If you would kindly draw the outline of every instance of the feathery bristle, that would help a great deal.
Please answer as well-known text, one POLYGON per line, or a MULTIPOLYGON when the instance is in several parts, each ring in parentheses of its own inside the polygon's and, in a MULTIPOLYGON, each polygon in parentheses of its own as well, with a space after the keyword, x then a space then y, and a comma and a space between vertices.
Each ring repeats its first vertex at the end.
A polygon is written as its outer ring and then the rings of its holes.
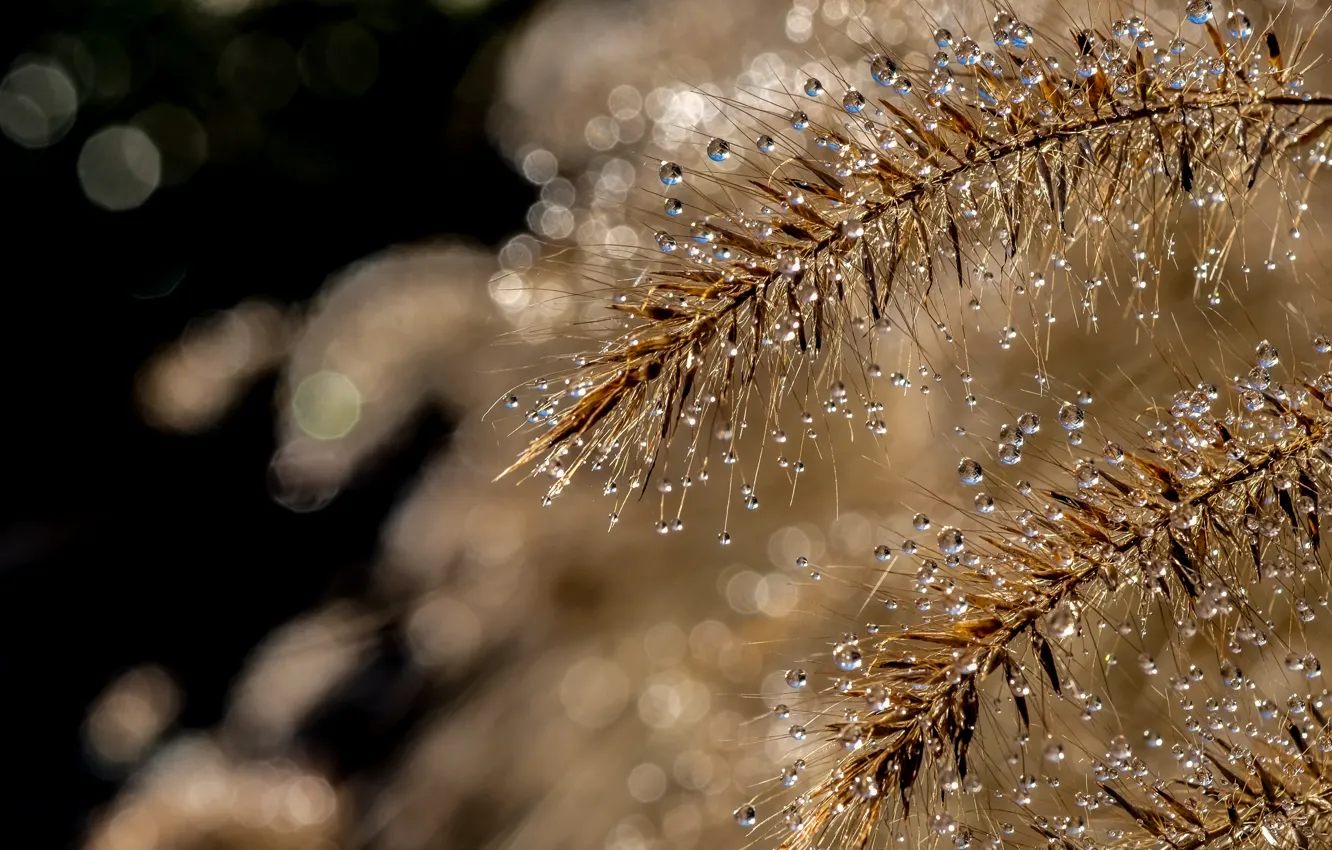
MULTIPOLYGON (((955 340, 983 288, 1000 291, 999 345, 1007 347, 1021 311, 1030 311, 1039 350, 1063 299, 1072 299, 1076 319, 1094 329, 1106 289, 1121 309, 1152 327, 1160 294, 1158 246, 1195 227, 1201 233, 1194 296, 1218 304, 1227 294, 1221 271, 1236 245, 1236 229, 1266 183, 1285 193, 1320 165, 1328 100, 1303 93, 1299 62, 1309 42, 1283 53, 1275 36, 1257 38, 1246 16, 1226 21, 1229 36, 1212 20, 1187 24, 1164 48, 1140 19, 1065 37, 1043 34, 1001 12, 994 22, 994 53, 940 29, 934 66, 914 69, 881 53, 868 60, 876 92, 848 89, 833 109, 820 82, 809 81, 810 103, 771 94, 767 108, 730 104, 738 138, 709 142, 711 159, 743 161, 712 174, 687 174, 675 163, 660 164, 667 191, 694 190, 701 215, 683 236, 660 230, 656 242, 670 257, 647 268, 612 304, 628 329, 577 364, 556 391, 535 401, 528 419, 543 429, 517 463, 552 475, 552 496, 587 464, 645 485, 675 440, 697 449, 705 421, 733 439, 751 407, 771 421, 780 399, 794 396, 810 410, 810 383, 829 385, 871 363, 877 337, 899 328, 927 358, 927 340, 960 350, 958 361, 981 354, 974 341, 955 340), (744 129, 757 134, 757 152, 742 154, 744 129), (1069 294, 1043 284, 1054 275, 1068 278, 1069 294), (1038 53, 1067 40, 1061 55, 1038 53)), ((669 215, 685 208, 674 194, 666 200, 669 215)), ((699 460, 682 461, 696 474, 699 460)), ((1285 224, 1298 228, 1298 210, 1285 224)))

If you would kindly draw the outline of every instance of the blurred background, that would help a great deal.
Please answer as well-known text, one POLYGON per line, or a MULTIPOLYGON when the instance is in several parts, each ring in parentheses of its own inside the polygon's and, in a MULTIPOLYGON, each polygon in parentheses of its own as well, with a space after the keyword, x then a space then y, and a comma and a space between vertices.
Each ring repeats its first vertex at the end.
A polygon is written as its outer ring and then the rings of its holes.
MULTIPOLYGON (((489 483, 521 443, 505 437, 522 419, 484 420, 492 403, 568 342, 529 332, 578 319, 583 275, 523 278, 543 256, 610 268, 650 240, 630 199, 647 147, 679 151, 719 116, 692 84, 756 69, 791 77, 815 22, 865 37, 850 21, 867 4, 800 2, 753 21, 756 7, 598 0, 62 0, 12 8, 1 36, 0 172, 8 201, 7 416, 0 536, 0 725, 6 737, 3 807, 11 833, 42 845, 134 850, 163 847, 691 847, 720 825, 736 838, 731 811, 776 770, 753 738, 751 699, 767 675, 757 643, 798 604, 790 563, 823 550, 826 518, 772 511, 778 522, 718 559, 714 532, 658 538, 650 507, 623 533, 607 536, 607 507, 588 498, 539 512, 541 488, 489 483), (702 571, 680 569, 702 550, 717 562, 702 571)), ((868 517, 842 510, 847 551, 868 547, 868 517)), ((881 17, 897 42, 910 33, 893 17, 881 17)))
MULTIPOLYGON (((128 850, 164 848, 592 848, 654 850, 743 844, 731 814, 790 759, 792 718, 774 709, 790 662, 810 649, 792 638, 861 629, 857 581, 808 583, 793 562, 865 562, 886 528, 914 515, 877 458, 841 483, 812 464, 794 506, 774 493, 759 517, 730 518, 731 547, 716 545, 728 491, 692 494, 691 534, 658 534, 652 504, 637 505, 614 532, 596 480, 541 511, 542 484, 490 483, 518 449, 522 411, 491 410, 517 384, 537 385, 548 358, 586 344, 542 329, 567 328, 601 310, 581 294, 627 275, 625 263, 650 246, 661 200, 648 194, 661 157, 698 162, 702 140, 731 126, 706 96, 798 87, 809 74, 863 73, 865 43, 932 51, 918 14, 949 11, 943 0, 57 0, 13 6, 0 33, 0 174, 7 201, 3 360, 7 392, 0 539, 0 704, 8 833, 40 846, 128 850)), ((894 447, 911 459, 931 436, 920 405, 894 413, 894 447)), ((1029 22, 1045 21, 1046 2, 1022 3, 1029 22)))
MULTIPOLYGON (((48 847, 84 844, 91 816, 111 800, 160 730, 209 730, 223 717, 230 689, 251 650, 276 626, 339 595, 359 594, 385 517, 431 454, 447 449, 458 414, 435 404, 420 406, 387 456, 322 513, 295 512, 274 498, 270 474, 278 366, 305 304, 337 269, 388 246, 458 234, 479 252, 520 230, 537 189, 501 159, 485 133, 500 53, 534 2, 265 2, 152 0, 76 0, 15 6, 0 33, 5 69, 0 88, 0 172, 12 214, 4 228, 9 296, 3 344, 10 397, 0 538, 0 680, 3 684, 7 789, 0 803, 17 832, 48 847), (141 372, 183 335, 213 347, 166 378, 170 389, 137 391, 141 372), (101 714, 89 713, 99 694, 128 674, 101 714)), ((400 703, 358 726, 353 709, 328 721, 345 729, 318 733, 325 773, 348 775, 389 757, 401 743, 416 697, 401 691, 400 703)), ((374 705, 401 675, 388 649, 379 662, 390 685, 365 684, 374 705)))

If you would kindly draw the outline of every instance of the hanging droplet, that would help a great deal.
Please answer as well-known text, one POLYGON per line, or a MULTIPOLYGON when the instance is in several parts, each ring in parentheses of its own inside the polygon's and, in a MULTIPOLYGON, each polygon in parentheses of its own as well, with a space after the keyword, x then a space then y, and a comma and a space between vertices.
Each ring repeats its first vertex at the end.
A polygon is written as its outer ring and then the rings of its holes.
POLYGON ((929 82, 930 90, 935 94, 941 96, 946 96, 953 90, 955 83, 955 78, 951 71, 945 68, 936 68, 931 75, 929 82))
POLYGON ((809 97, 816 97, 822 94, 824 90, 822 83, 816 78, 811 76, 805 81, 804 90, 809 97))
POLYGON ((1263 340, 1256 348, 1256 352, 1257 364, 1262 367, 1269 368, 1278 364, 1279 360, 1279 353, 1276 347, 1266 340, 1263 340))
POLYGON ((798 668, 794 668, 786 671, 784 675, 785 682, 789 687, 798 689, 804 687, 807 683, 807 673, 802 669, 798 668))
POLYGON ((1040 418, 1038 414, 1029 412, 1020 415, 1017 421, 1017 425, 1018 429, 1023 435, 1028 436, 1034 435, 1040 431, 1041 423, 1040 418))
POLYGON ((720 138, 712 138, 707 147, 707 155, 711 160, 719 162, 724 161, 729 158, 731 149, 729 142, 720 138))
POLYGON ((842 101, 842 106, 848 113, 855 114, 862 112, 866 105, 866 99, 863 94, 854 89, 850 89, 844 95, 842 101))
POLYGON ((1085 423, 1085 412, 1079 407, 1071 403, 1066 403, 1060 409, 1058 413, 1058 419, 1060 424, 1065 430, 1072 431, 1081 429, 1085 423))
POLYGON ((965 546, 965 539, 963 533, 955 527, 946 526, 937 534, 937 541, 940 551, 947 555, 955 555, 961 553, 965 546))
POLYGON ((754 826, 756 822, 757 816, 755 807, 751 805, 742 805, 734 811, 733 816, 737 824, 745 829, 754 826))
POLYGON ((960 481, 966 485, 974 485, 979 483, 983 480, 984 474, 980 463, 970 458, 963 458, 958 465, 958 473, 960 481))
POLYGON ((776 147, 776 143, 772 136, 763 133, 756 138, 756 145, 759 151, 765 153, 771 153, 776 147))
POLYGON ((1230 12, 1227 16, 1226 25, 1228 34, 1233 38, 1247 38, 1252 34, 1253 30, 1252 22, 1247 14, 1239 10, 1230 12))
POLYGON ((1071 637, 1075 634, 1077 625, 1077 611, 1068 600, 1062 600, 1046 618, 1047 631, 1051 637, 1061 640, 1071 637))
POLYGON ((833 657, 838 668, 844 671, 851 671, 861 668, 863 661, 863 656, 860 650, 855 644, 850 643, 839 644, 834 648, 833 657))
POLYGON ((683 172, 682 168, 678 163, 662 161, 659 171, 659 176, 662 183, 668 186, 678 185, 683 180, 683 172))
POLYGON ((886 55, 876 55, 871 60, 871 75, 876 82, 884 86, 892 86, 899 80, 900 72, 896 63, 886 55))
POLYGON ((678 216, 683 212, 684 206, 680 200, 667 197, 664 202, 664 210, 667 215, 672 216, 678 216))
POLYGON ((790 116, 790 122, 793 129, 798 130, 806 130, 809 126, 809 118, 802 110, 794 110, 790 116))
POLYGON ((1185 8, 1187 20, 1191 23, 1199 25, 1207 23, 1212 18, 1213 12, 1213 4, 1212 0, 1189 0, 1185 8))
POLYGON ((957 45, 956 58, 959 64, 968 67, 973 66, 979 62, 982 52, 980 45, 971 38, 965 38, 957 45))

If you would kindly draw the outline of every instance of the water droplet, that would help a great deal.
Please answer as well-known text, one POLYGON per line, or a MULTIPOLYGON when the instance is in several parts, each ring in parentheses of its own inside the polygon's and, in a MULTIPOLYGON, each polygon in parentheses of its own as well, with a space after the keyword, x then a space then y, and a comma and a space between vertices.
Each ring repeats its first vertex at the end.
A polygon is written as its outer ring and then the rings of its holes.
POLYGON ((1076 631, 1078 615, 1076 610, 1067 599, 1059 603, 1046 619, 1047 630, 1052 638, 1062 640, 1073 636, 1076 631))
POLYGON ((662 183, 668 186, 678 185, 683 180, 683 169, 678 163, 662 161, 659 171, 659 176, 662 183))
POLYGON ((664 201, 664 210, 667 215, 672 216, 678 216, 683 212, 684 206, 680 200, 668 197, 664 201))
POLYGON ((1253 33, 1253 27, 1250 18, 1243 11, 1238 10, 1230 12, 1227 16, 1226 25, 1228 34, 1233 38, 1247 38, 1253 33))
POLYGON ((734 811, 733 816, 737 824, 742 827, 747 828, 754 826, 756 822, 757 816, 755 807, 751 805, 742 805, 734 811))
POLYGON ((794 668, 786 671, 784 678, 787 685, 792 688, 803 688, 807 683, 807 673, 802 669, 798 668, 794 668))
POLYGON ((857 114, 863 111, 867 102, 863 94, 854 89, 850 89, 844 95, 842 99, 842 105, 846 112, 853 114, 857 114))
POLYGON ((1039 432, 1041 425, 1040 416, 1034 413, 1024 413, 1017 419, 1017 428, 1024 436, 1030 436, 1039 432))
POLYGON ((984 474, 980 463, 970 458, 963 458, 958 465, 958 472, 959 478, 963 484, 970 485, 974 485, 979 483, 983 480, 984 474))
POLYGON ((1244 677, 1242 672, 1230 659, 1224 659, 1219 666, 1223 684, 1233 690, 1239 690, 1243 687, 1244 681, 1244 677))
POLYGON ((1279 353, 1276 347, 1266 340, 1262 340, 1256 348, 1257 365, 1268 368, 1275 366, 1279 361, 1279 353))
POLYGON ((810 77, 805 81, 804 88, 805 93, 810 97, 816 97, 820 95, 825 91, 821 81, 814 77, 810 77))
POLYGON ((809 126, 809 118, 802 110, 794 110, 790 116, 790 122, 793 129, 798 130, 806 130, 809 126))
POLYGON ((833 657, 838 668, 844 671, 851 671, 861 668, 863 661, 863 657, 859 648, 853 643, 838 644, 834 649, 833 657))
POLYGON ((772 136, 763 133, 756 138, 756 145, 759 151, 765 153, 771 153, 776 147, 776 143, 772 136))
POLYGON ((929 82, 930 90, 935 94, 941 96, 946 96, 953 90, 955 83, 955 78, 951 71, 945 68, 936 68, 931 75, 929 82))
POLYGON ((1058 419, 1060 424, 1065 430, 1072 431, 1081 429, 1084 425, 1085 419, 1085 412, 1079 407, 1071 403, 1066 403, 1060 409, 1058 413, 1058 419))
POLYGON ((954 527, 949 526, 944 528, 938 533, 937 540, 940 550, 947 555, 954 555, 959 553, 964 549, 965 543, 963 532, 954 527))
POLYGON ((876 55, 871 60, 871 75, 875 81, 884 86, 892 86, 898 81, 900 74, 898 67, 892 59, 885 55, 876 55))
POLYGON ((711 160, 719 162, 724 161, 729 158, 731 150, 730 144, 726 140, 719 138, 712 138, 707 147, 707 155, 711 160))
POLYGON ((995 503, 993 497, 987 493, 978 493, 974 498, 973 503, 976 511, 983 514, 988 514, 994 511, 995 503))
POLYGON ((1189 0, 1185 9, 1187 18, 1190 23, 1202 25, 1206 23, 1212 18, 1213 12, 1213 4, 1212 0, 1189 0))
POLYGON ((872 685, 865 691, 865 698, 866 704, 870 711, 875 712, 883 711, 890 703, 890 692, 884 685, 872 685))
POLYGON ((971 38, 965 38, 957 45, 956 57, 959 64, 969 67, 973 66, 979 62, 982 52, 979 44, 971 38))

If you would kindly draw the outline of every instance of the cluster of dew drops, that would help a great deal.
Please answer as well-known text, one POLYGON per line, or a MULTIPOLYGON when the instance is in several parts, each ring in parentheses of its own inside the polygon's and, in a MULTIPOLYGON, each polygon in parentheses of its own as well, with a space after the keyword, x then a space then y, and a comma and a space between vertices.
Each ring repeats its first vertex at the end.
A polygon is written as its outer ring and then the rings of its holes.
MULTIPOLYGON (((1271 699, 1243 669, 1241 657, 1248 646, 1262 652, 1278 629, 1272 622, 1240 618, 1229 631, 1229 640, 1213 674, 1194 663, 1183 666, 1165 682, 1164 691, 1184 715, 1180 726, 1186 734, 1166 751, 1192 781, 1204 788, 1212 782, 1204 746, 1218 734, 1241 735, 1270 747, 1287 749, 1289 731, 1282 718, 1303 719, 1327 703, 1328 690, 1313 694, 1293 690, 1282 699, 1271 699), (1240 711, 1245 703, 1253 705, 1253 716, 1240 711)), ((1136 742, 1127 734, 1114 734, 1090 760, 1090 770, 1100 784, 1128 777, 1140 780, 1152 773, 1142 755, 1166 747, 1168 738, 1153 728, 1143 728, 1136 742)), ((1253 367, 1231 379, 1241 405, 1247 412, 1262 415, 1264 392, 1283 392, 1270 372, 1281 361, 1277 347, 1265 339, 1255 347, 1253 367)), ((859 683, 865 706, 847 708, 835 741, 849 751, 868 744, 865 717, 891 710, 894 696, 886 686, 868 681, 859 683)), ((1045 775, 1021 774, 1013 788, 995 792, 996 798, 1010 797, 1017 805, 1028 806, 1040 786, 1060 787, 1059 769, 1067 760, 1066 743, 1048 732, 1040 746, 1045 775)), ((842 675, 830 679, 831 692, 845 694, 858 687, 855 677, 866 663, 859 636, 848 633, 832 646, 831 659, 842 675)), ((1179 391, 1172 399, 1171 414, 1179 420, 1207 417, 1220 392, 1215 386, 1201 382, 1195 389, 1179 391)), ((907 538, 898 549, 903 556, 921 556, 915 587, 918 611, 930 612, 935 604, 926 596, 941 572, 938 565, 914 539, 907 538)), ((981 557, 968 550, 963 532, 953 526, 940 527, 934 540, 947 568, 980 565, 981 557)), ((1079 606, 1065 599, 1044 617, 1044 633, 1056 641, 1067 641, 1081 632, 1079 606)), ((1041 416, 1029 411, 999 429, 998 451, 1001 458, 1041 431, 1041 416)), ((1080 445, 1090 397, 1080 392, 1077 403, 1062 403, 1055 417, 1073 446, 1080 445)), ((1279 661, 1287 676, 1320 681, 1323 669, 1316 653, 1290 648, 1279 661)), ((1223 587, 1206 585, 1193 611, 1198 618, 1207 619, 1238 610, 1223 587)), ((931 814, 933 830, 962 848, 969 846, 974 838, 947 813, 931 814)), ((974 772, 962 780, 952 768, 943 769, 939 784, 946 793, 977 794, 983 784, 974 772)), ((982 484, 984 477, 980 462, 966 457, 957 466, 960 483, 970 486, 982 484)), ((1091 721, 1104 706, 1101 696, 1079 689, 1073 693, 1082 708, 1082 720, 1091 721)), ((1114 803, 1105 792, 1077 791, 1075 802, 1088 813, 1114 803)), ((1074 839, 1088 832, 1088 819, 1082 814, 1060 818, 1054 827, 1074 839)), ((797 786, 808 765, 798 757, 780 770, 778 779, 784 787, 797 786)), ((969 611, 965 595, 944 590, 942 610, 951 617, 961 617, 969 611)), ((1095 464, 1085 460, 1074 467, 1073 476, 1079 487, 1096 486, 1095 464)), ((795 692, 807 689, 811 676, 798 666, 784 672, 784 683, 795 692)), ((802 797, 785 807, 783 822, 794 831, 803 827, 802 797)), ((756 825, 759 812, 751 802, 734 810, 735 821, 744 829, 756 825)), ((1125 451, 1113 442, 1105 442, 1101 457, 1112 467, 1124 462, 1125 451)), ((862 777, 852 792, 866 800, 881 793, 871 778, 862 777)), ((1138 669, 1147 677, 1161 674, 1155 659, 1145 653, 1138 656, 1138 669)), ((1312 337, 1312 347, 1319 355, 1332 355, 1332 337, 1319 333, 1312 337)), ((1315 620, 1314 607, 1297 598, 1292 607, 1303 624, 1315 620)), ((975 495, 975 510, 986 515, 996 509, 993 497, 983 492, 975 495)), ((1254 755, 1248 746, 1236 746, 1229 753, 1230 762, 1242 765, 1254 755)), ((914 532, 930 532, 932 520, 919 512, 911 519, 914 532)), ((794 721, 787 730, 791 740, 804 741, 809 733, 804 725, 794 721)), ((774 706, 773 716, 781 722, 792 718, 793 708, 784 702, 774 706)), ((895 556, 889 544, 876 545, 872 557, 883 562, 895 556)), ((1008 683, 1016 696, 1029 696, 1030 685, 1012 678, 1008 683)), ((1318 750, 1332 753, 1332 735, 1316 735, 1318 750)), ((1332 392, 1331 369, 1313 381, 1332 392)), ((1018 751, 1029 746, 1029 734, 1022 730, 1014 741, 1018 751)), ((962 657, 957 664, 973 666, 955 671, 960 676, 975 672, 974 662, 962 657)), ((1024 496, 1032 492, 1029 483, 1020 480, 1014 488, 1024 496)), ((794 560, 798 570, 811 569, 809 557, 794 560)), ((1012 824, 1000 824, 1002 836, 1015 833, 1012 824)), ((1006 757, 1013 766, 1022 760, 1016 750, 1006 757)), ((1112 652, 1101 659, 1109 666, 1119 663, 1112 652)), ((880 625, 866 624, 867 635, 878 635, 880 625)), ((1047 507, 1052 522, 1061 518, 1056 507, 1047 507)), ((1123 832, 1105 830, 1111 841, 1123 837, 1123 832)), ((1132 634, 1132 626, 1118 625, 1119 634, 1132 634)), ((898 607, 895 598, 884 600, 889 611, 898 607)), ((1003 838, 993 837, 990 846, 1000 847, 1003 838)), ((1184 623, 1185 637, 1197 628, 1184 623)), ((1188 478, 1187 465, 1178 468, 1182 477, 1188 478)))
MULTIPOLYGON (((1150 73, 1164 78, 1169 89, 1180 90, 1221 78, 1228 66, 1223 57, 1198 55, 1188 60, 1189 42, 1177 36, 1162 48, 1143 19, 1136 16, 1114 22, 1113 37, 1096 46, 1093 34, 1083 33, 1086 50, 1074 60, 1073 73, 1082 80, 1105 74, 1119 94, 1129 94, 1136 82, 1127 74, 1131 49, 1151 51, 1150 73)), ((939 50, 933 55, 926 85, 931 93, 943 98, 959 88, 952 67, 968 68, 979 65, 1000 78, 1006 72, 1000 58, 969 36, 957 40, 949 29, 939 28, 932 35, 939 50)), ((682 253, 691 260, 704 264, 739 261, 730 247, 714 243, 716 235, 706 218, 692 221, 689 232, 692 243, 682 253)), ((992 103, 1001 117, 1027 97, 1027 92, 1062 67, 1059 58, 1030 56, 1019 67, 1018 78, 1022 85, 1010 95, 1011 103, 992 103)), ((1036 38, 1032 27, 1002 11, 992 18, 992 38, 998 48, 1031 49, 1036 38)), ((878 53, 869 59, 870 76, 876 83, 903 96, 913 94, 917 85, 893 58, 878 53)), ((1248 39, 1255 32, 1251 19, 1242 10, 1227 13, 1225 29, 1233 39, 1248 39)), ((865 94, 851 86, 840 96, 839 107, 852 117, 861 115, 870 106, 865 94)), ((1187 21, 1202 26, 1214 18, 1212 0, 1191 0, 1186 7, 1187 21)), ((685 183, 685 169, 675 161, 660 162, 659 179, 668 189, 685 183)), ((720 164, 733 156, 733 141, 716 136, 706 144, 707 157, 720 164)), ((808 112, 798 106, 787 116, 791 129, 800 133, 812 127, 808 112)), ((681 251, 681 241, 662 229, 654 235, 660 251, 673 254, 681 251)), ((864 234, 863 221, 853 216, 841 222, 841 237, 854 240, 864 234)), ((757 152, 768 155, 778 150, 778 141, 765 131, 752 140, 757 152)), ((664 214, 675 219, 685 214, 685 203, 669 195, 664 200, 664 214)), ((828 94, 822 82, 811 76, 803 86, 805 96, 816 99, 828 94)), ((756 236, 764 239, 774 233, 771 222, 763 218, 746 223, 756 236)), ((793 274, 799 270, 800 258, 790 251, 778 255, 778 265, 793 274)), ((879 146, 886 152, 898 146, 896 136, 878 133, 871 123, 864 128, 879 138, 879 146)), ((1285 85, 1294 92, 1305 85, 1299 73, 1285 76, 1285 85)), ((821 135, 815 145, 838 153, 838 141, 821 135)), ((1263 70, 1257 57, 1243 73, 1256 80, 1263 70)), ((804 198, 792 196, 789 203, 800 204, 804 198)), ((773 209, 764 207, 764 216, 772 216, 773 209)))
MULTIPOLYGON (((1139 49, 1152 49, 1155 66, 1165 68, 1187 51, 1185 41, 1174 38, 1166 48, 1155 47, 1155 37, 1139 17, 1116 21, 1112 29, 1115 38, 1078 57, 1073 71, 1082 78, 1103 74, 1118 81, 1127 64, 1126 39, 1139 49)), ((978 64, 1001 76, 1004 69, 998 58, 969 36, 958 40, 945 28, 933 33, 938 48, 928 82, 930 91, 941 96, 951 93, 956 85, 950 65, 969 67, 978 64)), ((552 380, 542 377, 531 384, 540 395, 526 410, 529 424, 555 426, 563 399, 578 399, 594 386, 591 378, 565 378, 555 392, 550 392, 552 380)), ((690 243, 680 254, 697 263, 744 262, 730 247, 716 243, 716 234, 706 217, 690 224, 690 243)), ((1032 27, 1003 11, 992 19, 992 36, 997 47, 1030 48, 1035 38, 1032 27)), ((875 82, 905 96, 914 91, 915 83, 893 59, 880 53, 869 60, 870 73, 875 82)), ((1020 424, 1000 432, 998 462, 1009 465, 1019 462, 1025 433, 1020 424)), ((1223 59, 1199 57, 1174 69, 1192 80, 1220 74, 1226 68, 1223 59)), ((1020 79, 1027 89, 1040 84, 1046 69, 1059 69, 1059 60, 1049 56, 1042 61, 1033 58, 1024 63, 1020 79)), ((1225 27, 1232 39, 1250 38, 1254 27, 1246 14, 1236 9, 1226 15, 1225 27)), ((1213 3, 1208 0, 1193 0, 1186 5, 1186 20, 1199 26, 1214 19, 1213 3)), ((773 236, 776 211, 764 206, 763 217, 744 224, 761 240, 773 236)), ((685 170, 676 162, 661 162, 658 177, 668 189, 685 183, 685 170)), ((778 251, 775 270, 794 277, 801 269, 803 260, 795 250, 778 251)), ((841 108, 852 117, 867 109, 866 96, 851 87, 841 96, 841 108)), ((706 152, 711 160, 722 163, 732 156, 732 142, 715 137, 708 142, 706 152)), ((878 436, 887 433, 887 423, 877 415, 883 404, 868 400, 866 427, 878 436)), ((840 222, 840 236, 853 241, 865 235, 863 220, 853 215, 840 222)), ((980 483, 984 474, 978 462, 964 459, 958 473, 966 483, 980 483)), ((835 386, 824 413, 844 412, 850 418, 845 390, 838 394, 835 386)), ((660 250, 675 254, 681 245, 675 236, 660 230, 655 237, 660 250)), ((797 108, 790 114, 791 129, 801 131, 810 128, 809 115, 797 108)), ((674 219, 684 214, 685 206, 678 198, 665 198, 665 213, 674 219)), ((760 153, 773 153, 778 145, 770 135, 760 134, 754 141, 760 153)), ((804 86, 806 96, 817 99, 826 93, 821 81, 811 77, 804 86)), ((756 510, 759 501, 749 484, 742 484, 741 497, 746 508, 756 510)), ((558 481, 566 472, 557 458, 545 463, 542 470, 558 481)), ((659 532, 684 529, 683 521, 679 517, 655 523, 659 532)), ((894 387, 909 389, 913 382, 901 371, 889 376, 894 387)), ((1005 327, 1000 334, 1000 348, 1009 349, 1017 328, 1005 327)), ((780 457, 779 466, 802 472, 804 462, 780 457)), ((1198 193, 1195 203, 1210 196, 1217 203, 1226 203, 1224 192, 1198 193)), ((894 134, 878 134, 886 151, 897 145, 894 134)), ((517 394, 504 398, 505 407, 515 409, 523 403, 517 394)), ((1142 290, 1156 269, 1150 269, 1133 283, 1142 290)), ((1070 264, 1056 253, 1054 267, 1072 273, 1070 264)), ((1038 288, 1046 284, 1043 276, 1033 271, 1029 284, 1038 288)), ((1209 264, 1199 264, 1194 272, 1203 277, 1213 276, 1209 264)), ((1299 75, 1290 75, 1286 84, 1294 90, 1303 86, 1299 75)), ((882 377, 882 368, 872 363, 866 371, 870 378, 882 377)), ((820 136, 818 146, 836 148, 836 140, 820 136)), ((873 323, 876 331, 892 330, 886 319, 873 323)), ((1085 282, 1089 293, 1102 283, 1098 277, 1085 282)), ((725 545, 732 539, 724 529, 717 537, 725 545)), ((966 393, 966 404, 975 406, 976 396, 966 393)), ((918 389, 925 395, 931 389, 925 380, 918 389)), ((617 492, 613 481, 606 484, 607 494, 617 492)), ((994 274, 978 269, 982 277, 991 281, 994 274)), ((812 289, 802 297, 817 298, 819 293, 812 289)), ((727 451, 724 462, 734 463, 734 455, 727 451)), ((813 422, 811 414, 802 416, 807 427, 813 422)), ((788 203, 802 203, 804 198, 792 197, 788 203)), ((1208 296, 1219 304, 1219 291, 1208 296)), ((542 501, 550 505, 553 495, 547 494, 542 501)), ((1047 322, 1055 321, 1054 313, 1046 313, 1047 322)), ((1026 286, 1020 284, 1015 291, 1023 295, 1026 286)), ((976 497, 978 505, 988 498, 982 494, 976 497)), ((922 380, 931 373, 921 366, 922 380)), ((679 482, 683 488, 692 483, 686 478, 679 482)), ((1269 271, 1276 267, 1270 259, 1266 264, 1269 271)), ((1088 295, 1082 306, 1092 306, 1088 295)), ((672 488, 670 480, 658 486, 672 488)), ((943 379, 935 372, 934 383, 943 379)))

